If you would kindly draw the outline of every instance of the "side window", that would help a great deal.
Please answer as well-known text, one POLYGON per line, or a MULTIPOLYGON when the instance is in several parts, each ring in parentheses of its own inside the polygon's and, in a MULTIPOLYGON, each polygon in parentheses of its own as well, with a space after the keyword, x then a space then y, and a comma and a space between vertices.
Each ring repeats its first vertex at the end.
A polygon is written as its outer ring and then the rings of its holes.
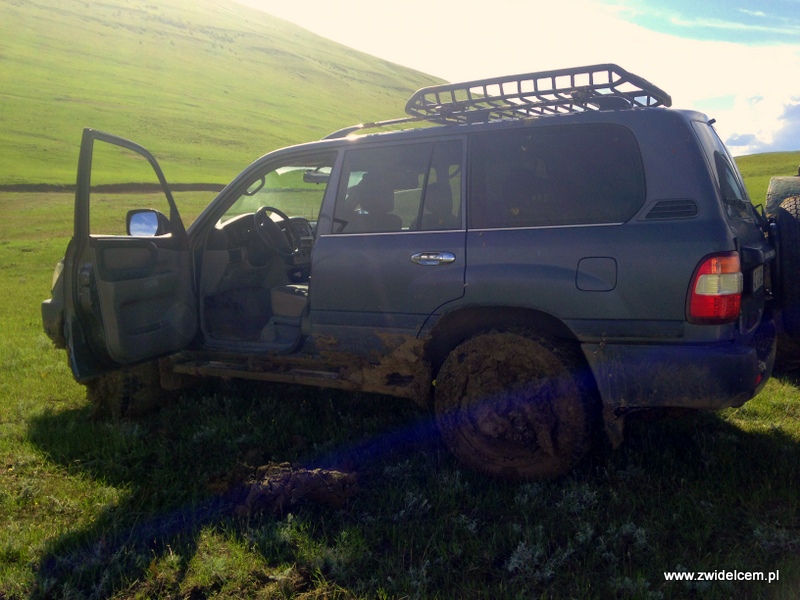
POLYGON ((743 220, 752 220, 753 216, 751 210, 750 203, 746 194, 728 161, 718 150, 714 155, 716 167, 719 179, 720 190, 723 198, 726 212, 729 218, 743 220))
POLYGON ((469 227, 474 228, 536 227, 624 222, 635 214, 644 202, 646 193, 642 161, 636 141, 631 131, 618 124, 589 125, 531 128, 481 134, 474 136, 471 148, 471 206, 469 227))
POLYGON ((461 224, 461 141, 388 146, 353 150, 346 154, 334 215, 334 233, 378 233, 411 230, 442 230, 459 228, 461 224))
POLYGON ((724 203, 726 213, 729 219, 744 220, 754 220, 754 209, 731 156, 711 124, 705 121, 693 121, 692 125, 701 142, 707 157, 713 157, 713 165, 717 175, 720 193, 724 203))
POLYGON ((170 217, 170 206, 156 174, 153 168, 143 156, 125 148, 102 141, 96 141, 93 146, 89 214, 89 231, 91 235, 109 235, 120 236, 127 235, 127 215, 130 210, 151 209, 156 210, 166 217, 170 217))
POLYGON ((416 219, 410 225, 411 230, 448 230, 461 228, 461 203, 462 144, 458 141, 435 144, 427 178, 426 189, 420 211, 416 219))

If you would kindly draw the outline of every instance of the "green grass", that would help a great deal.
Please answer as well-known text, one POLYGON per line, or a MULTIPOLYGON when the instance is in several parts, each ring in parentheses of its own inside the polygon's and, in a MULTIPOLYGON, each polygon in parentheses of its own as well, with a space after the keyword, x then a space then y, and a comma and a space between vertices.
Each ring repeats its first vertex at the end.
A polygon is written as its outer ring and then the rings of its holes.
POLYGON ((767 191, 771 176, 786 176, 797 175, 800 164, 800 151, 793 152, 781 152, 739 157, 736 162, 745 180, 748 192, 752 201, 756 205, 765 205, 767 191))
MULTIPOLYGON (((362 54, 312 34, 289 23, 228 0, 166 0, 158 3, 118 0, 103 2, 0 2, 0 143, 0 184, 73 184, 82 127, 93 127, 126 137, 148 147, 161 158, 167 178, 173 182, 201 182, 226 183, 253 159, 273 149, 294 143, 314 140, 336 129, 361 122, 402 116, 405 99, 417 88, 437 82, 435 78, 362 54)), ((113 172, 98 173, 98 183, 116 178, 113 172)))
MULTIPOLYGON (((48 296, 53 267, 63 254, 71 232, 73 198, 71 194, 0 193, 0 588, 0 598, 527 598, 795 598, 800 587, 800 388, 794 373, 783 373, 771 381, 760 396, 739 409, 630 423, 626 444, 618 451, 601 448, 569 476, 554 482, 520 484, 487 479, 460 468, 442 446, 427 417, 398 399, 282 386, 216 381, 185 391, 152 416, 136 421, 93 420, 82 387, 74 383, 63 352, 55 350, 42 331, 38 303, 48 296), (241 515, 234 510, 242 495, 235 483, 261 464, 286 462, 356 469, 361 477, 357 494, 341 508, 310 504, 294 506, 290 513, 241 515), (780 583, 666 583, 664 570, 780 571, 780 583)), ((226 182, 255 156, 291 142, 309 140, 353 122, 398 116, 407 93, 432 79, 350 51, 254 11, 227 2, 168 2, 40 3, 0 0, 0 183, 74 183, 80 129, 87 124, 134 139, 155 151, 171 182, 226 182)), ((763 199, 769 176, 796 173, 798 153, 739 158, 752 198, 763 199)), ((119 212, 156 202, 155 194, 104 194, 92 223, 104 231, 119 227, 119 212)), ((191 222, 214 195, 180 192, 175 196, 185 223, 191 222)), ((119 178, 112 161, 96 183, 119 178)))
MULTIPOLYGON (((761 395, 740 409, 661 420, 631 420, 625 445, 619 450, 599 449, 571 475, 555 482, 513 483, 487 479, 462 469, 444 449, 427 416, 398 399, 287 386, 216 381, 184 392, 154 415, 137 421, 93 421, 82 388, 73 381, 62 351, 55 351, 41 330, 38 302, 47 297, 52 270, 69 240, 73 197, 69 194, 0 194, 0 271, 0 329, 0 597, 203 598, 207 597, 456 598, 793 598, 800 585, 798 490, 800 486, 800 388, 791 372, 776 376, 761 395), (360 490, 341 508, 312 504, 298 505, 286 514, 240 515, 234 510, 242 495, 235 483, 261 464, 284 462, 358 470, 360 490), (721 571, 780 571, 780 583, 715 582, 690 584, 664 581, 664 570, 721 571)), ((176 199, 190 221, 206 204, 210 195, 185 193, 176 199)), ((151 200, 147 195, 110 195, 107 202, 133 206, 151 200)), ((100 213, 100 227, 111 225, 100 213)))

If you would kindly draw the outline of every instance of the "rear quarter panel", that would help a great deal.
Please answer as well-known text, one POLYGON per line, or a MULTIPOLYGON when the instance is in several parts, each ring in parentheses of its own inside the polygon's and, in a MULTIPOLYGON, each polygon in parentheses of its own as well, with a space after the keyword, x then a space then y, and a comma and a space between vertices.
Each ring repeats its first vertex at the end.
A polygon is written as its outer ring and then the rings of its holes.
POLYGON ((694 271, 701 259, 711 253, 735 250, 735 239, 721 212, 714 185, 693 132, 679 115, 668 111, 648 110, 587 115, 579 121, 617 122, 631 129, 639 142, 645 175, 646 197, 639 211, 625 223, 604 225, 472 230, 468 231, 465 304, 526 307, 550 314, 565 323, 580 340, 607 338, 713 341, 732 336, 732 327, 693 327, 685 321, 686 294, 694 271), (696 214, 688 218, 655 218, 651 212, 660 202, 691 199, 697 206, 696 214), (579 286, 578 281, 585 264, 602 265, 605 273, 615 264, 616 272, 608 285, 579 286))

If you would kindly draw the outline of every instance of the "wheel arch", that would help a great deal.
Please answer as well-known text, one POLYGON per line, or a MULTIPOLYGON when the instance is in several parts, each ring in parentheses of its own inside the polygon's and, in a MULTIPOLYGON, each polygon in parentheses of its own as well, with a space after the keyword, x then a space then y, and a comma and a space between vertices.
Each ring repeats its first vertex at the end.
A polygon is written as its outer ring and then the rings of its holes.
POLYGON ((572 342, 577 346, 578 341, 574 334, 562 321, 547 313, 533 309, 522 307, 496 306, 473 306, 460 308, 444 315, 427 331, 426 358, 430 363, 434 379, 450 351, 467 339, 475 335, 492 330, 517 329, 525 329, 532 330, 551 337, 572 342))

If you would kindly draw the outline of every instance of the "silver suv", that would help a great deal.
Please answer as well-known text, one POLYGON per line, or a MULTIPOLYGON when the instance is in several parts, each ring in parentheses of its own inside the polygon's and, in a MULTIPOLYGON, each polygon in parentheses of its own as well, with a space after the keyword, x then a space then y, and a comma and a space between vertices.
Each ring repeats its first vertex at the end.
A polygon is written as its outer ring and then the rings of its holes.
POLYGON ((43 303, 44 328, 57 345, 66 349, 75 378, 88 386, 90 398, 120 413, 133 412, 190 377, 237 377, 380 393, 407 398, 433 411, 446 445, 467 465, 490 474, 514 477, 554 477, 571 469, 588 450, 593 430, 603 427, 614 445, 622 441, 624 416, 633 410, 657 407, 721 408, 741 405, 758 393, 772 372, 776 343, 779 228, 753 209, 733 160, 704 114, 669 109, 671 98, 654 85, 611 64, 428 87, 408 100, 408 118, 345 129, 316 142, 278 150, 258 159, 227 185, 187 229, 155 158, 143 148, 121 138, 86 129, 79 162, 74 235, 54 280, 53 297, 43 303), (125 206, 117 223, 105 216, 113 207, 91 180, 92 164, 101 148, 114 161, 135 152, 153 168, 163 190, 163 209, 125 206))

